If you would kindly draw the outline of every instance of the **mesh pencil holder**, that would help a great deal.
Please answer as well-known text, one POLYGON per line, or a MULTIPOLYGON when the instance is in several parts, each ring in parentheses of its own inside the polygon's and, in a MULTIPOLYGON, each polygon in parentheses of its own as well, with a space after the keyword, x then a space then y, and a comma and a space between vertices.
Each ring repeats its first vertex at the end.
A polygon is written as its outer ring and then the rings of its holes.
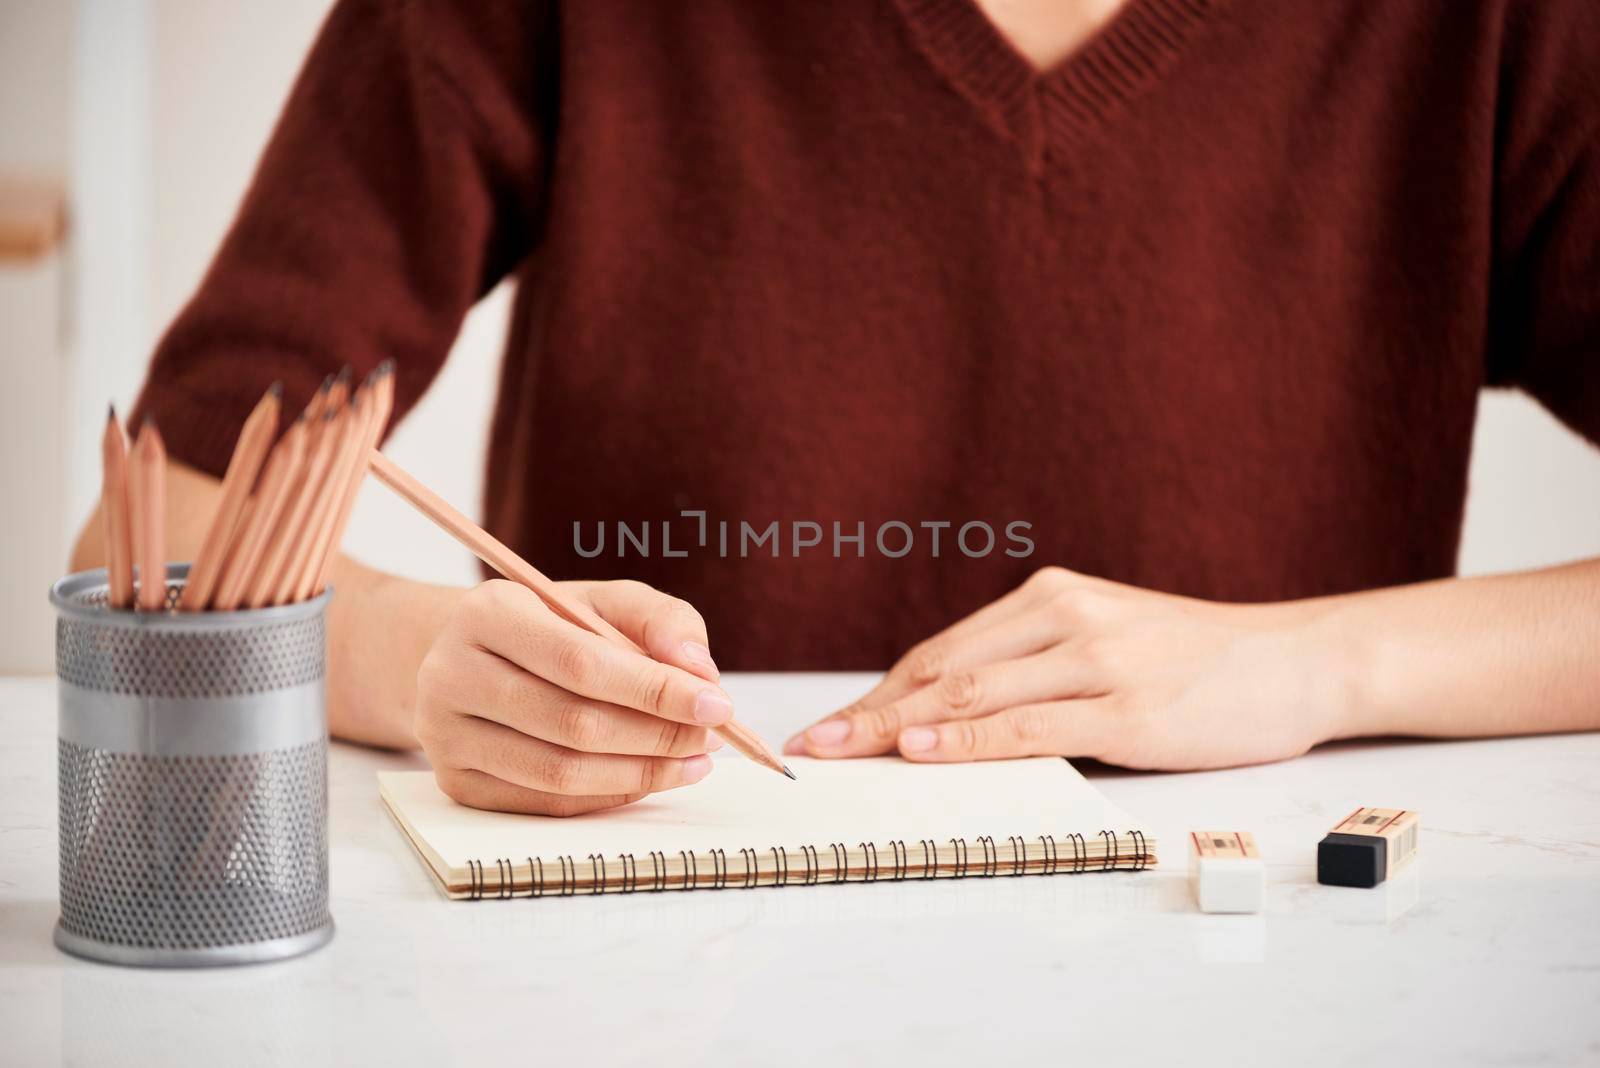
MULTIPOLYGON (((293 605, 231 612, 154 613, 107 609, 104 569, 64 577, 50 591, 57 614, 60 904, 55 944, 72 954, 126 965, 195 966, 265 961, 301 954, 326 943, 334 931, 328 907, 327 762, 324 611, 329 595, 293 605)), ((168 604, 174 602, 188 568, 178 564, 169 571, 168 604)))

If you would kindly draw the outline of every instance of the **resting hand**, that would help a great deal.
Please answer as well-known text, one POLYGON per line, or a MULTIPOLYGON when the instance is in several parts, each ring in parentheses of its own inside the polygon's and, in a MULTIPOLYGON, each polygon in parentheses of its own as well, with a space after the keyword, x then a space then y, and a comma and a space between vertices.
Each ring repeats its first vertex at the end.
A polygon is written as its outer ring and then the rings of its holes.
POLYGON ((1014 591, 909 651, 871 693, 791 739, 784 751, 822 757, 850 757, 898 752, 911 761, 942 762, 1038 755, 1086 756, 1133 768, 1188 769, 1238 765, 1293 757, 1336 734, 1342 695, 1332 663, 1335 652, 1311 634, 1316 601, 1266 605, 1226 605, 1155 593, 1048 567, 1014 591))
POLYGON ((696 782, 712 770, 707 751, 722 743, 706 729, 731 719, 732 704, 716 682, 719 676, 708 650, 704 622, 690 605, 636 582, 563 583, 652 656, 643 656, 562 620, 529 590, 506 580, 487 581, 460 597, 418 670, 415 733, 433 765, 441 789, 459 802, 475 807, 563 816, 629 803, 652 793, 696 782))

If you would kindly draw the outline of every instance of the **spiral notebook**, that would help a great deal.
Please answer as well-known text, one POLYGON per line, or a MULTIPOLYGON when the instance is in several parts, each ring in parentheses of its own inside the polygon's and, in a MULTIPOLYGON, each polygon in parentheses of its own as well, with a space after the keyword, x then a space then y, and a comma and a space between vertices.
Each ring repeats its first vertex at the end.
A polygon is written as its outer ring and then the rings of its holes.
POLYGON ((459 806, 438 790, 432 772, 379 772, 381 798, 443 890, 452 899, 508 898, 989 876, 1045 875, 1143 869, 1155 863, 1156 840, 1105 798, 1064 759, 1050 758, 943 765, 914 764, 895 758, 830 761, 792 759, 796 782, 740 759, 719 759, 711 776, 691 787, 664 792, 622 808, 565 819, 489 812, 459 806))

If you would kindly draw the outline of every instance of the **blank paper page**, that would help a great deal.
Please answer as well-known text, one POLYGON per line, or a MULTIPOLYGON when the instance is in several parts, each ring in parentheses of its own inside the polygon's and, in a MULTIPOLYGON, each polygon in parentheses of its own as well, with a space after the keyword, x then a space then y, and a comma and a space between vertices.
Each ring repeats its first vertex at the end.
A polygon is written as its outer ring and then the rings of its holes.
POLYGON ((380 772, 380 789, 425 853, 432 852, 448 869, 459 869, 477 858, 665 852, 752 849, 902 840, 1054 835, 1141 829, 1139 824, 1109 802, 1065 760, 1047 757, 962 764, 915 764, 893 757, 831 761, 790 758, 796 782, 739 758, 719 759, 712 773, 699 784, 658 794, 622 808, 565 819, 489 812, 457 805, 437 789, 432 772, 380 772))

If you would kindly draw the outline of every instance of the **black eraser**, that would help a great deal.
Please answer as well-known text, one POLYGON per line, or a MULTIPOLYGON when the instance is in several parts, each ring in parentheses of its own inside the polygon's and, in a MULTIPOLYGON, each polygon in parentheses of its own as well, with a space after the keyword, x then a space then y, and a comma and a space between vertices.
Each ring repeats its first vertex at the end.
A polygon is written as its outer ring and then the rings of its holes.
POLYGON ((1384 881, 1387 875, 1387 860, 1388 844, 1383 838, 1370 835, 1330 833, 1318 844, 1317 859, 1317 877, 1319 883, 1326 885, 1367 888, 1373 887, 1384 881))

